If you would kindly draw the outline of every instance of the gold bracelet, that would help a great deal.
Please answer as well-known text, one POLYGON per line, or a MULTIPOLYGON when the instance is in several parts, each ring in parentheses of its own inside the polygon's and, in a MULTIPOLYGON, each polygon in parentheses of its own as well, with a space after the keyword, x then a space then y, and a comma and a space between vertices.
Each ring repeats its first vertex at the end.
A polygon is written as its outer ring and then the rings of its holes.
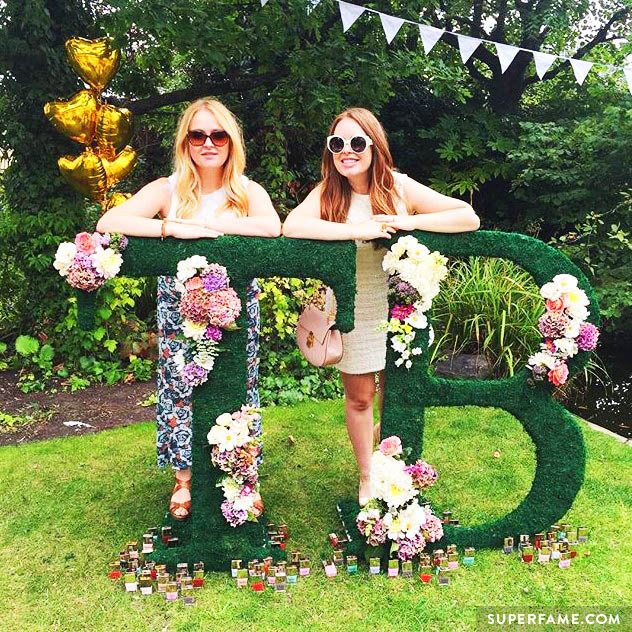
POLYGON ((166 236, 166 227, 167 219, 165 218, 162 219, 161 228, 161 240, 164 240, 166 236))

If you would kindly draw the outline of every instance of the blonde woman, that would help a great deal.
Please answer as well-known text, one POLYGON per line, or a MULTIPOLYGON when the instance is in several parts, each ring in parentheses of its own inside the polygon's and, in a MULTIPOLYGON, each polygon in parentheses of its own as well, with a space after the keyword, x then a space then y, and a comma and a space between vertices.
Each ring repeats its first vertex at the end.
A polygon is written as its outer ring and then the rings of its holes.
MULTIPOLYGON (((174 173, 167 178, 160 178, 148 184, 129 200, 105 213, 98 222, 97 230, 101 232, 120 232, 130 236, 157 237, 173 237, 181 239, 215 238, 225 234, 249 236, 276 237, 280 234, 280 220, 266 191, 259 185, 245 176, 245 152, 241 130, 233 114, 217 100, 206 98, 195 101, 183 112, 178 125, 174 149, 174 173)), ((175 470, 175 483, 169 510, 175 520, 187 519, 191 512, 191 450, 192 434, 191 387, 181 379, 172 359, 182 346, 176 338, 181 326, 181 318, 177 308, 179 297, 172 277, 158 277, 158 319, 159 341, 157 425, 158 464, 161 468, 170 465, 175 470)), ((256 282, 249 285, 247 300, 248 324, 248 403, 258 405, 257 385, 259 313, 256 282)))
POLYGON ((360 505, 366 504, 370 495, 370 463, 373 445, 373 403, 376 391, 376 382, 382 385, 386 354, 386 333, 377 330, 377 324, 388 316, 387 277, 381 266, 385 250, 371 245, 371 240, 386 238, 399 231, 423 230, 437 232, 456 232, 476 230, 479 226, 479 219, 469 204, 441 194, 392 169, 393 163, 384 129, 374 115, 366 109, 355 108, 344 111, 336 117, 330 128, 322 158, 322 180, 303 202, 290 213, 283 225, 283 234, 288 237, 328 240, 357 240, 355 330, 343 336, 344 355, 339 364, 345 395, 345 415, 348 433, 358 465, 360 477, 358 501, 360 505))

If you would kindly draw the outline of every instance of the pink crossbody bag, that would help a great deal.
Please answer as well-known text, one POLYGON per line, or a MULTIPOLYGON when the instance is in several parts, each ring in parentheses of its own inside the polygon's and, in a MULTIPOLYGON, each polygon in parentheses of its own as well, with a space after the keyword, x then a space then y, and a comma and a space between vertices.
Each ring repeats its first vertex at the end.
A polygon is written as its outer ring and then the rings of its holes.
POLYGON ((338 363, 342 359, 343 353, 342 333, 335 328, 335 315, 336 311, 335 298, 332 292, 328 287, 327 291, 324 311, 312 304, 308 305, 300 315, 297 323, 296 336, 298 346, 305 358, 313 365, 319 367, 327 366, 338 363), (331 298, 331 304, 328 305, 328 298, 331 298))

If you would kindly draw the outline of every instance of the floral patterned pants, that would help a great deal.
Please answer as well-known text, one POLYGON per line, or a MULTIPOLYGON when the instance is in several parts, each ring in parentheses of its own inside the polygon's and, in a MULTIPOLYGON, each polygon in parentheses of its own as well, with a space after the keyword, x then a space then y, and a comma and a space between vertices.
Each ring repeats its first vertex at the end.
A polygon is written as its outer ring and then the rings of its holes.
MULTIPOLYGON (((175 278, 161 275, 158 279, 157 309, 158 343, 159 350, 157 378, 157 458, 159 467, 166 467, 169 463, 175 470, 191 468, 192 419, 192 387, 180 380, 173 358, 184 343, 177 339, 182 320, 178 308, 179 294, 175 288, 175 278)), ((260 405, 257 386, 258 380, 260 315, 258 298, 259 288, 254 279, 248 286, 246 303, 247 315, 247 388, 246 403, 256 407, 260 405)))

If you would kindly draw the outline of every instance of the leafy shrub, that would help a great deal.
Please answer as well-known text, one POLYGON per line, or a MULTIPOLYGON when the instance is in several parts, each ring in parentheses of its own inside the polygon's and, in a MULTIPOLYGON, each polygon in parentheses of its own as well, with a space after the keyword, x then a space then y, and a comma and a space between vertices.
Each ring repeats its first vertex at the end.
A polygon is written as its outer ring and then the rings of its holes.
POLYGON ((263 405, 276 404, 291 404, 308 399, 327 399, 341 396, 342 388, 336 370, 330 367, 319 369, 309 364, 303 357, 295 344, 295 333, 296 323, 301 310, 318 292, 322 282, 314 279, 303 280, 292 278, 272 277, 258 280, 261 290, 260 298, 261 316, 260 373, 260 393, 263 405))
POLYGON ((444 356, 459 353, 473 353, 485 355, 490 362, 497 377, 512 375, 517 367, 522 363, 537 349, 541 339, 536 323, 544 308, 539 289, 528 273, 511 261, 493 258, 471 257, 466 260, 455 260, 451 263, 449 273, 433 306, 433 324, 438 340, 432 348, 431 362, 444 356))

